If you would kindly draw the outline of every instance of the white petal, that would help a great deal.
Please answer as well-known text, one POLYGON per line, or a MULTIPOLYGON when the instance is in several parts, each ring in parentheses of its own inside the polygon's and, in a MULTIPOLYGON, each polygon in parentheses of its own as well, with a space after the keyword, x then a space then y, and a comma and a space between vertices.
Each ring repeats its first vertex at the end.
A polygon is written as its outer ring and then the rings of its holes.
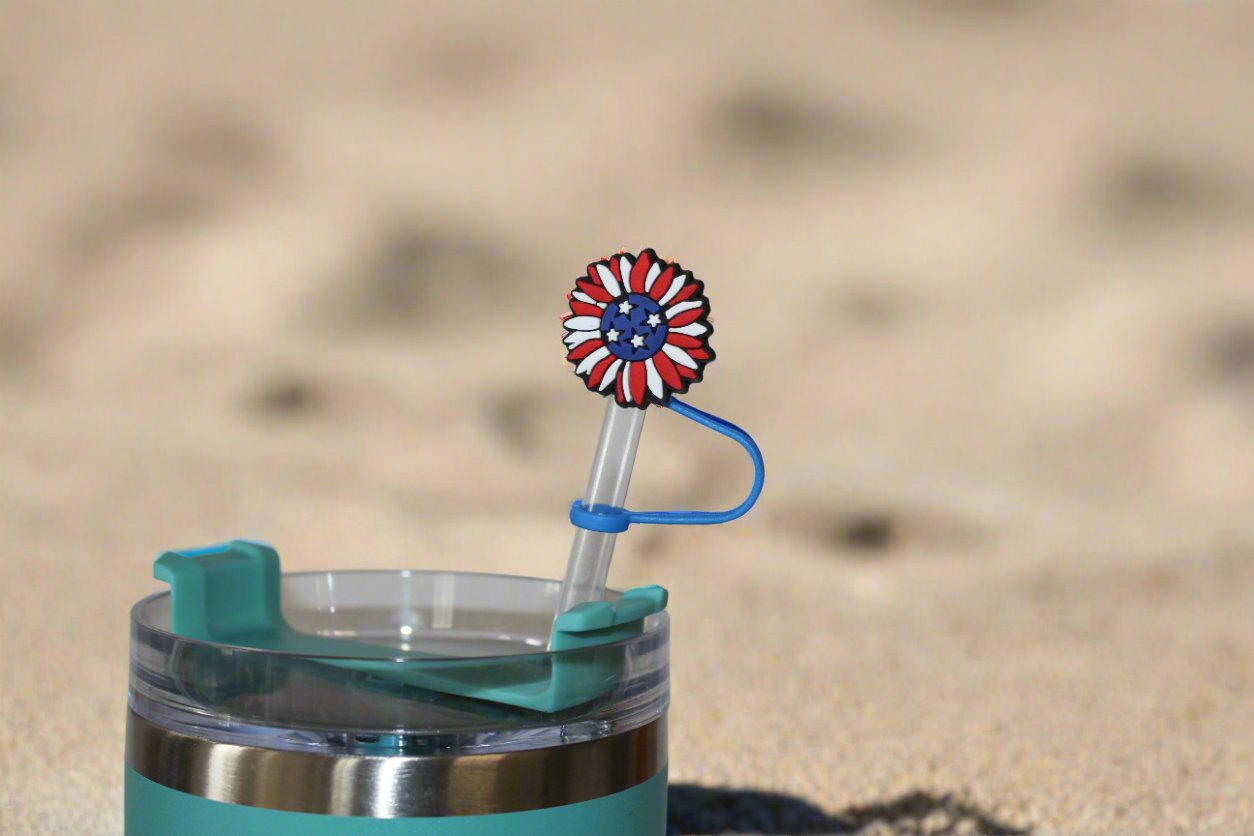
POLYGON ((606 308, 606 303, 597 301, 587 294, 581 291, 575 291, 571 294, 572 298, 585 303, 595 305, 601 308, 606 308))
POLYGON ((659 399, 664 397, 663 381, 654 364, 653 358, 651 357, 645 361, 647 373, 647 382, 649 390, 659 399))
POLYGON ((665 311, 668 320, 685 311, 703 307, 703 301, 687 301, 673 306, 665 311))
POLYGON ((610 270, 603 264, 597 264, 597 271, 603 285, 613 298, 622 295, 622 289, 610 270))
POLYGON ((681 290, 689 277, 688 274, 679 274, 674 277, 670 287, 662 297, 658 301, 659 305, 664 306, 681 290))
POLYGON ((575 316, 567 318, 563 322, 563 326, 569 330, 586 331, 600 329, 600 318, 592 316, 575 316))
POLYGON ((574 348, 584 342, 594 339, 600 339, 601 335, 599 331, 572 331, 563 338, 563 342, 570 348, 574 348))
POLYGON ((709 330, 707 326, 698 322, 694 322, 679 328, 670 329, 671 332, 695 337, 705 333, 709 330))
POLYGON ((698 368, 697 362, 686 353, 683 349, 668 343, 663 345, 662 350, 670 359, 679 364, 694 370, 698 368))
POLYGON ((654 261, 646 275, 645 282, 645 288, 646 292, 650 291, 657 278, 662 271, 661 263, 654 261))
POLYGON ((632 396, 630 384, 631 382, 631 374, 632 364, 628 362, 623 370, 622 381, 622 387, 625 400, 629 402, 632 401, 632 396))
POLYGON ((620 257, 620 273, 623 278, 622 281, 624 291, 627 292, 630 290, 630 276, 633 266, 633 262, 630 256, 625 254, 620 257))
POLYGON ((610 351, 607 347, 602 346, 594 351, 582 360, 576 368, 576 374, 582 374, 590 370, 599 362, 604 358, 609 355, 610 351))
POLYGON ((605 390, 615 379, 618 369, 623 363, 623 359, 616 359, 608 366, 598 387, 599 392, 605 390))

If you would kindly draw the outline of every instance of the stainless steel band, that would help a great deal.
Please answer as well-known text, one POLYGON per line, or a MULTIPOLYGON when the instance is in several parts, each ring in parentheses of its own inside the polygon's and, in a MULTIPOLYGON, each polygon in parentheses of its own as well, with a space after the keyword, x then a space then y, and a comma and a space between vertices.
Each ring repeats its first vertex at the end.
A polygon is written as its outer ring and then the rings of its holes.
POLYGON ((396 756, 336 755, 260 748, 212 741, 155 725, 131 711, 128 718, 126 763, 140 775, 167 787, 217 801, 284 811, 384 818, 481 815, 540 809, 596 799, 637 785, 656 775, 666 764, 666 717, 632 730, 597 740, 533 750, 493 754, 448 756, 396 756))

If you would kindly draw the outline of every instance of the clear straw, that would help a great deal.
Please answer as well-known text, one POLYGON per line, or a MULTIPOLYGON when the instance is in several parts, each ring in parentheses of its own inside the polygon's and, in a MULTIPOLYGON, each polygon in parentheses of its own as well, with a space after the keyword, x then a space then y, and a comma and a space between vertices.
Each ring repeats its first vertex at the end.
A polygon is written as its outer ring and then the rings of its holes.
MULTIPOLYGON (((598 505, 624 506, 645 415, 645 409, 618 406, 614 398, 609 397, 598 443, 583 501, 585 506, 598 505)), ((616 535, 577 528, 574 537, 557 611, 559 615, 582 602, 603 600, 616 535)))

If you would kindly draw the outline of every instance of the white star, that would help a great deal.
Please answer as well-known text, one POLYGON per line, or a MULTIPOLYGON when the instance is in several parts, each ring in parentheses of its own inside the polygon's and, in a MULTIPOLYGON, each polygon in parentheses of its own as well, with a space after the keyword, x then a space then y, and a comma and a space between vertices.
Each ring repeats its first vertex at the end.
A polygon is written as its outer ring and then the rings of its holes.
POLYGON ((625 300, 620 302, 618 306, 620 313, 624 314, 628 314, 632 310, 633 306, 629 301, 625 300))
POLYGON ((611 329, 606 332, 606 337, 608 341, 613 342, 617 342, 621 333, 615 329, 611 329))
POLYGON ((643 347, 645 341, 642 335, 637 334, 631 338, 631 343, 633 347, 638 348, 643 347))
POLYGON ((660 316, 656 313, 650 315, 647 319, 648 325, 652 327, 656 327, 660 325, 661 320, 660 316))

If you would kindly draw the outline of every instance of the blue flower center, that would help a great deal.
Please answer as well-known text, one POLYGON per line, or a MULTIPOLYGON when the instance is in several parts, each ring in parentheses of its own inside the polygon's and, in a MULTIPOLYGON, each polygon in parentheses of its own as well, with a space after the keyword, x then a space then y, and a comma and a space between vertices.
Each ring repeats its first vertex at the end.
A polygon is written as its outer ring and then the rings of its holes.
POLYGON ((608 304, 601 318, 601 332, 607 346, 612 354, 626 361, 644 361, 660 351, 665 342, 668 330, 666 317, 658 303, 649 296, 633 293, 608 304))

